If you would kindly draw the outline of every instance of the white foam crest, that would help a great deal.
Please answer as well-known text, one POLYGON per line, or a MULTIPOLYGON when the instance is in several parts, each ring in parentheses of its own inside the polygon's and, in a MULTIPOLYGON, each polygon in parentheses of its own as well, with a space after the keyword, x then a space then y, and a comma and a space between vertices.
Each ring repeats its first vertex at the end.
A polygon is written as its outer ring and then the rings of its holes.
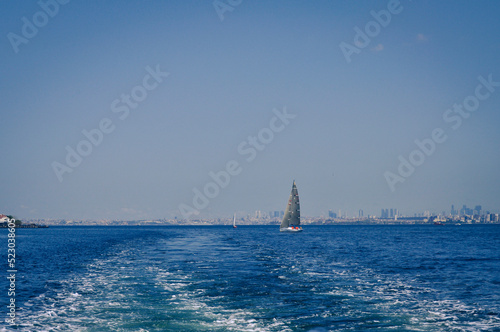
MULTIPOLYGON (((471 321, 470 317, 477 316, 478 312, 487 312, 486 308, 469 306, 458 299, 432 300, 433 295, 439 292, 429 287, 418 285, 415 279, 405 280, 397 276, 386 276, 378 274, 367 268, 362 268, 350 273, 332 271, 332 278, 336 277, 349 278, 349 282, 345 282, 323 293, 337 297, 344 302, 346 298, 352 298, 359 302, 359 308, 363 308, 364 314, 380 314, 386 317, 397 319, 402 317, 408 320, 407 324, 404 324, 406 329, 415 330, 434 330, 438 326, 444 326, 451 330, 476 332, 492 328, 500 328, 500 318, 494 315, 482 317, 479 321, 475 320, 471 321), (432 299, 422 299, 423 296, 432 299)), ((355 306, 353 308, 352 300, 348 300, 350 310, 357 310, 355 306)), ((329 314, 326 310, 324 314, 329 314)))
MULTIPOLYGON (((25 303, 25 308, 31 310, 18 310, 18 320, 21 331, 45 330, 50 331, 79 331, 86 330, 81 326, 103 326, 110 323, 104 318, 96 316, 102 309, 103 304, 111 308, 120 308, 121 312, 131 307, 121 301, 128 296, 120 292, 123 288, 120 283, 129 279, 133 279, 133 275, 123 274, 123 269, 115 270, 117 257, 97 258, 86 266, 87 272, 83 275, 74 275, 65 280, 51 282, 59 285, 57 292, 52 293, 50 288, 44 293, 25 303)), ((130 249, 115 254, 119 257, 130 255, 130 249)), ((121 264, 125 269, 129 269, 128 264, 121 264)))
POLYGON ((221 296, 207 296, 205 289, 198 288, 193 290, 188 289, 197 283, 193 282, 185 282, 186 276, 170 272, 166 273, 160 269, 156 272, 156 282, 160 284, 165 288, 169 290, 174 290, 180 293, 173 294, 171 299, 175 305, 175 310, 179 312, 190 313, 192 317, 200 317, 195 319, 196 323, 211 330, 223 329, 229 331, 245 331, 258 332, 273 331, 279 328, 280 331, 291 331, 283 321, 275 319, 270 323, 266 324, 263 322, 255 319, 256 313, 248 310, 238 309, 228 309, 219 305, 208 304, 208 302, 212 303, 216 303, 224 298, 221 296))

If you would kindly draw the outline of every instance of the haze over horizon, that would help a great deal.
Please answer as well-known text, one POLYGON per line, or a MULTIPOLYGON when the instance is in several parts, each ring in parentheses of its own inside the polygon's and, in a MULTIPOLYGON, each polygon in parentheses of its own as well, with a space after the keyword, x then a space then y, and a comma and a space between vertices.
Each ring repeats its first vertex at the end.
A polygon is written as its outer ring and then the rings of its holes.
POLYGON ((500 3, 493 1, 359 1, 355 2, 307 1, 126 1, 87 2, 45 0, 28 2, 0 2, 1 101, 0 151, 3 158, 0 175, 0 212, 24 219, 114 219, 129 220, 183 217, 181 207, 192 208, 191 218, 227 217, 237 213, 284 210, 294 178, 297 184, 303 216, 325 215, 330 210, 379 215, 382 208, 396 208, 403 214, 449 211, 452 204, 458 209, 464 204, 498 213, 500 209, 500 38, 500 3), (193 203, 199 192, 205 197, 193 203))

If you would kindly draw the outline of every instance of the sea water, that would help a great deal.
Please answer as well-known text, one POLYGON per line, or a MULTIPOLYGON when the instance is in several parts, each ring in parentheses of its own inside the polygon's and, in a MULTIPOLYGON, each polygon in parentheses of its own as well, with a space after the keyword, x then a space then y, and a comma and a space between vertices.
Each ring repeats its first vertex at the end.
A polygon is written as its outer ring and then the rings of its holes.
MULTIPOLYGON (((0 278, 2 331, 318 331, 500 331, 500 225, 419 226, 305 226, 303 233, 280 233, 277 226, 208 226, 120 227, 51 227, 47 229, 16 229, 16 326, 6 326, 8 279, 0 278)), ((7 230, 1 232, 3 273, 7 277, 7 230)))

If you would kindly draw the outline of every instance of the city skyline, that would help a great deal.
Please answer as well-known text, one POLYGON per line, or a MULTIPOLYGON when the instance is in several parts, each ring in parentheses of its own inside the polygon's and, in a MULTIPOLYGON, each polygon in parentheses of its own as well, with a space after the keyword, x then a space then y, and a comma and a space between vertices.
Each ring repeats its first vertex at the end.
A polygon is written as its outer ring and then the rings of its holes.
MULTIPOLYGON (((453 203, 449 211, 444 210, 436 211, 425 210, 417 212, 405 213, 396 208, 382 208, 379 213, 365 213, 365 209, 361 208, 356 211, 348 211, 340 209, 335 210, 330 209, 326 212, 322 212, 316 215, 301 215, 307 219, 367 219, 391 219, 398 220, 398 218, 429 217, 461 217, 466 216, 473 217, 477 216, 498 215, 500 210, 484 210, 480 204, 473 207, 468 207, 464 203, 460 209, 456 209, 453 203)), ((206 221, 217 220, 232 220, 233 216, 240 220, 246 219, 265 220, 281 220, 284 214, 284 210, 273 210, 269 211, 257 210, 252 211, 236 211, 231 215, 220 215, 208 216, 201 218, 190 218, 184 219, 180 216, 176 216, 169 218, 122 219, 114 218, 115 219, 103 218, 86 219, 70 218, 70 220, 93 221, 105 220, 128 221, 153 220, 176 220, 188 222, 191 220, 202 220, 206 221)), ((43 218, 30 218, 27 220, 36 221, 45 220, 43 218)), ((49 220, 54 220, 58 218, 46 218, 49 220)), ((17 216, 11 216, 15 218, 20 218, 17 216)))
POLYGON ((474 3, 466 1, 431 2, 400 0, 341 2, 272 1, 268 2, 226 1, 138 2, 77 2, 58 0, 43 0, 36 2, 4 2, 0 4, 2 97, 0 143, 2 158, 0 212, 24 219, 115 219, 126 220, 224 217, 239 211, 284 211, 292 181, 296 179, 303 215, 316 216, 340 209, 354 215, 380 215, 382 209, 397 209, 408 216, 425 211, 449 212, 452 204, 459 210, 464 205, 498 213, 500 205, 500 130, 499 5, 493 1, 474 3))

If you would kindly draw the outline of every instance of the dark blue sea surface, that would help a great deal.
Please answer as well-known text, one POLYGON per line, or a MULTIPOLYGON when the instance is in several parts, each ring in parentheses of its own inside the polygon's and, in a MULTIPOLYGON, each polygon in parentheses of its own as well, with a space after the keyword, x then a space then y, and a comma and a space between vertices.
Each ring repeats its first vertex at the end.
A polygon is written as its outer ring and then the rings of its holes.
MULTIPOLYGON (((17 277, 16 284, 17 328, 6 327, 8 283, 5 276, 0 279, 2 330, 36 331, 373 331, 500 331, 500 225, 463 225, 459 226, 305 226, 302 233, 284 234, 275 226, 239 226, 236 230, 229 226, 101 227, 51 227, 47 229, 20 229, 16 231, 17 277)), ((7 250, 3 249, 1 257, 4 275, 7 276, 7 250)), ((7 248, 7 230, 1 230, 0 240, 7 248)))

